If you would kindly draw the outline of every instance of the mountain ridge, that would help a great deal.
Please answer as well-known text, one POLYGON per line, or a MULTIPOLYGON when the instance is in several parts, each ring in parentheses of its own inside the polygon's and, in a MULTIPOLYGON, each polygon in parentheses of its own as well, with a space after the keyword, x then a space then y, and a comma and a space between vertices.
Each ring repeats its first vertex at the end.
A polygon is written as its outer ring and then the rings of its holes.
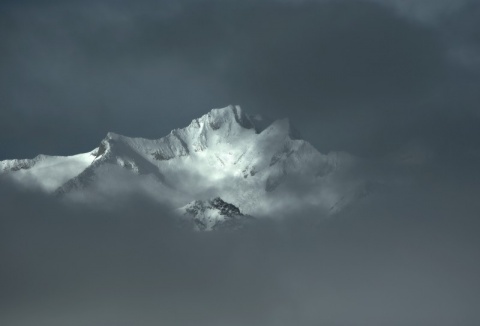
POLYGON ((356 164, 356 158, 346 153, 335 152, 322 154, 300 136, 288 119, 265 121, 259 116, 252 116, 245 113, 240 106, 231 105, 224 108, 213 109, 201 117, 194 119, 187 127, 175 129, 165 136, 157 139, 135 138, 109 132, 96 148, 89 152, 68 157, 42 156, 36 160, 12 160, 0 162, 0 175, 7 175, 22 184, 38 184, 44 191, 67 197, 78 192, 86 192, 104 187, 103 192, 112 192, 125 176, 136 176, 141 188, 147 188, 152 197, 165 199, 174 207, 179 207, 194 200, 219 197, 252 215, 264 215, 274 212, 278 213, 311 204, 329 212, 339 201, 349 203, 350 199, 345 199, 345 193, 356 193, 357 184, 343 181, 342 174, 356 164), (48 160, 55 169, 41 169, 48 160), (303 196, 294 188, 302 188, 303 196))

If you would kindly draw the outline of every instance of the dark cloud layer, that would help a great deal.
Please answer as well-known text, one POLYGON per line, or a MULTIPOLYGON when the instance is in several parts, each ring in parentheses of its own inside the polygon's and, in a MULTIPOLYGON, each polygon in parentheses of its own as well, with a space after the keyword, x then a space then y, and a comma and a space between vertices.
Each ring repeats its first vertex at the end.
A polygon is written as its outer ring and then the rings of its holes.
POLYGON ((69 206, 32 193, 19 192, 4 183, 1 189, 0 247, 2 259, 0 274, 0 323, 7 325, 193 325, 419 325, 476 325, 480 320, 476 304, 480 298, 477 278, 480 271, 478 259, 478 203, 474 202, 479 185, 455 191, 455 182, 440 182, 432 189, 429 183, 419 184, 415 191, 398 189, 384 192, 334 219, 329 219, 313 214, 263 222, 241 233, 192 233, 175 228, 168 210, 157 204, 139 199, 119 200, 118 207, 106 209, 69 206))
POLYGON ((479 11, 477 1, 448 2, 350 1, 213 1, 154 2, 143 1, 132 4, 106 1, 96 2, 6 2, 2 4, 1 27, 0 129, 2 142, 1 158, 34 156, 38 153, 68 154, 91 149, 109 131, 135 136, 158 138, 214 107, 238 102, 251 112, 259 112, 275 117, 290 117, 307 138, 322 151, 346 150, 362 156, 383 155, 411 141, 423 140, 436 150, 443 148, 442 130, 451 128, 451 120, 455 121, 454 142, 464 150, 474 151, 478 137, 479 42, 475 32, 479 11), (457 133, 468 128, 468 137, 457 133))
POLYGON ((274 118, 289 116, 307 139, 322 151, 345 150, 370 158, 361 172, 401 181, 395 189, 387 187, 331 220, 310 212, 281 220, 267 220, 240 234, 195 234, 177 229, 168 208, 140 197, 110 197, 110 204, 102 208, 71 205, 31 192, 25 192, 0 179, 0 325, 274 325, 479 325, 478 238, 480 136, 479 132, 480 40, 478 36, 479 1, 202 1, 149 2, 78 1, 1 1, 0 12, 0 159, 34 156, 39 153, 72 154, 93 149, 109 130, 131 136, 160 137, 212 108, 238 102, 251 112, 260 112, 274 118))

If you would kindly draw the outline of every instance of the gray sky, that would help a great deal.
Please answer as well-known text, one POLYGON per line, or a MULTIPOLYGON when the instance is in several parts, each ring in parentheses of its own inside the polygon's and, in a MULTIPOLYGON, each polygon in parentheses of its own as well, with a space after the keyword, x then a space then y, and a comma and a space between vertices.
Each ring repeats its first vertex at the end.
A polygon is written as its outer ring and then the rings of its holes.
POLYGON ((266 114, 273 118, 289 117, 306 138, 321 151, 345 150, 361 156, 382 156, 419 141, 433 151, 478 152, 480 137, 479 133, 480 40, 479 35, 480 7, 478 1, 220 1, 197 1, 138 1, 134 3, 113 1, 50 1, 39 3, 32 1, 3 1, 1 5, 0 46, 0 159, 32 157, 38 154, 72 154, 93 149, 109 130, 135 137, 159 138, 174 128, 182 127, 212 108, 234 103, 242 105, 247 112, 266 114))
POLYGON ((247 112, 264 114, 273 118, 289 117, 307 140, 323 152, 341 149, 369 159, 361 172, 385 176, 396 182, 330 220, 309 211, 284 220, 267 220, 240 234, 193 234, 175 229, 169 210, 142 197, 141 189, 131 190, 139 196, 115 198, 107 208, 70 206, 40 194, 18 189, 4 179, 0 185, 0 324, 12 326, 154 325, 257 326, 385 326, 471 326, 480 324, 479 253, 480 133, 480 1, 457 0, 281 1, 123 1, 1 1, 0 11, 0 159, 32 157, 40 153, 68 155, 94 149, 109 130, 129 136, 158 138, 214 108, 233 103, 242 105, 247 112), (406 156, 410 164, 399 164, 406 156))

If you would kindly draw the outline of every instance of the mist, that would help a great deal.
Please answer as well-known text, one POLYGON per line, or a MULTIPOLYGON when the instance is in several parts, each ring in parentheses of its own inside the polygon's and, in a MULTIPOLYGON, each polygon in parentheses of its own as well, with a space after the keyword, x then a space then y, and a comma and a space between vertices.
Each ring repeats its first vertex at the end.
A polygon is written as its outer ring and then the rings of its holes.
POLYGON ((2 183, 1 247, 0 323, 7 325, 279 325, 475 325, 480 319, 475 306, 479 299, 478 222, 479 203, 474 201, 479 185, 458 189, 443 181, 434 188, 418 182, 417 187, 391 188, 333 217, 324 216, 310 212, 282 218, 265 218, 239 232, 194 232, 181 227, 170 209, 143 196, 117 197, 117 202, 110 205, 80 205, 14 188, 12 184, 2 183))

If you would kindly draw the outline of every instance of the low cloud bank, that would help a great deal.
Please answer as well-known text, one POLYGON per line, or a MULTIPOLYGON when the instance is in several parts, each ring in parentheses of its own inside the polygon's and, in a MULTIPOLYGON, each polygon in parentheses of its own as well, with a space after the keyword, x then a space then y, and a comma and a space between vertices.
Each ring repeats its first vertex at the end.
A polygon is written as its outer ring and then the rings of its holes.
POLYGON ((332 218, 318 216, 311 212, 282 219, 267 219, 242 232, 195 233, 177 228, 171 209, 141 198, 118 198, 117 204, 104 209, 63 203, 52 198, 19 190, 3 182, 0 188, 2 213, 0 220, 0 325, 140 325, 419 325, 474 325, 480 321, 480 315, 473 307, 480 298, 478 280, 480 265, 477 258, 479 246, 477 213, 480 205, 474 201, 476 186, 455 188, 453 184, 420 184, 414 189, 391 189, 366 198, 358 205, 332 218))

